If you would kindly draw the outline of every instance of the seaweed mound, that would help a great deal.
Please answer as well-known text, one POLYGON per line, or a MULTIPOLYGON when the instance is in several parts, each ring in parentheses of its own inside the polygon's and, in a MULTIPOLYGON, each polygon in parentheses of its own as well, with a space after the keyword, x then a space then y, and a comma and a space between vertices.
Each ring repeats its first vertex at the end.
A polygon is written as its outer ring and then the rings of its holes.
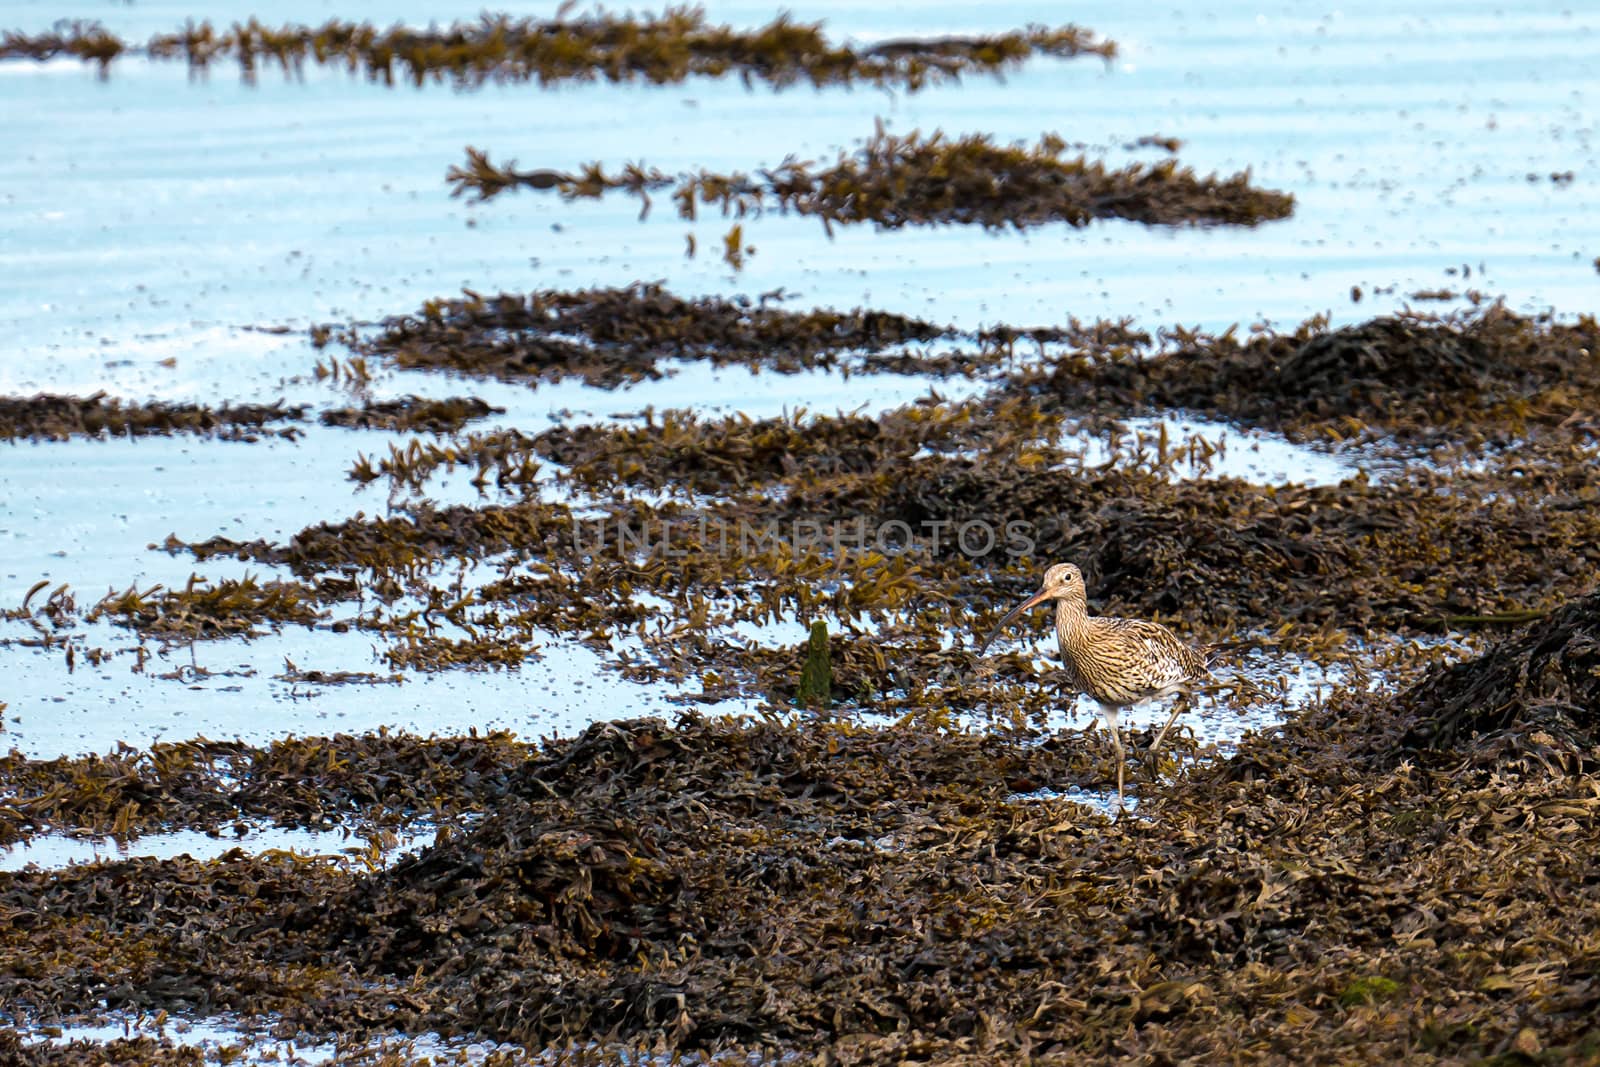
POLYGON ((1267 386, 1283 398, 1300 398, 1311 415, 1360 414, 1383 410, 1397 392, 1411 399, 1463 391, 1482 392, 1496 389, 1499 364, 1481 339, 1439 323, 1383 317, 1312 338, 1279 363, 1267 386))
POLYGON ((1344 438, 1368 425, 1405 438, 1448 426, 1477 434, 1523 433, 1529 425, 1553 426, 1593 410, 1600 395, 1600 324, 1587 315, 1565 324, 1546 316, 1524 317, 1497 303, 1444 315, 1407 312, 1329 331, 1325 320, 1308 320, 1291 333, 1257 329, 1241 340, 1232 329, 1217 336, 1173 328, 1149 334, 1081 334, 1069 356, 1014 376, 1015 385, 1061 409, 1099 411, 1120 405, 1145 410, 1178 407, 1263 428, 1344 438))
MULTIPOLYGON (((1011 791, 1065 778, 1083 755, 1066 746, 1016 745, 991 737, 946 737, 913 731, 867 731, 842 725, 807 731, 689 717, 673 727, 655 718, 603 723, 523 764, 518 785, 484 821, 358 883, 343 902, 306 921, 327 927, 330 951, 364 973, 431 976, 437 990, 486 1033, 535 1045, 582 1039, 592 1033, 668 1033, 673 1041, 698 1045, 876 1029, 881 1020, 859 1003, 888 942, 905 951, 898 916, 935 897, 951 908, 963 901, 989 921, 994 902, 967 883, 964 861, 939 849, 910 869, 907 849, 931 847, 965 828, 983 828, 1011 791), (848 901, 847 888, 881 885, 881 891, 848 901), (822 936, 829 952, 809 949, 822 936)), ((994 861, 997 879, 1023 883, 1033 860, 1007 854, 994 861)), ((943 951, 974 951, 954 928, 937 939, 943 951)), ((900 1009, 928 1025, 946 1013, 932 1004, 900 1009)), ((911 954, 935 949, 913 937, 911 954)))
POLYGON ((1592 749, 1600 735, 1600 592, 1573 601, 1538 623, 1529 626, 1477 658, 1432 671, 1404 696, 1402 703, 1412 708, 1419 719, 1405 737, 1411 747, 1446 748, 1478 736, 1488 739, 1508 733, 1542 731, 1560 741, 1569 752, 1592 749))
MULTIPOLYGON (((637 283, 626 287, 485 296, 468 291, 462 299, 428 301, 418 314, 387 319, 372 338, 350 334, 341 337, 358 355, 378 357, 399 367, 445 369, 468 375, 514 380, 557 380, 573 374, 596 386, 608 388, 663 376, 661 360, 706 360, 716 365, 741 364, 789 373, 835 365, 852 352, 872 352, 949 336, 951 329, 891 313, 870 310, 798 312, 745 299, 682 299, 655 283, 637 283)), ((325 344, 333 333, 322 329, 316 339, 325 344)))

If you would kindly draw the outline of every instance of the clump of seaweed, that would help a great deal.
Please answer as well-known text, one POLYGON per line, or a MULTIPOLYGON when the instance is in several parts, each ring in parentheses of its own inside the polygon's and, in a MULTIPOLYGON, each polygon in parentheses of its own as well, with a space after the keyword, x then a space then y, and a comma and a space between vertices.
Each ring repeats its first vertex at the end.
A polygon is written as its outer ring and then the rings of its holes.
POLYGON ((571 374, 604 388, 663 376, 658 364, 666 360, 707 360, 717 365, 740 364, 788 372, 838 365, 849 353, 872 353, 947 337, 948 328, 882 311, 790 311, 768 303, 710 297, 687 301, 652 283, 619 288, 482 296, 471 292, 461 299, 429 301, 417 314, 386 319, 372 337, 349 331, 339 338, 362 356, 377 356, 403 368, 427 367, 511 380, 559 380, 571 374))
POLYGON ((0 397, 0 440, 36 439, 65 440, 75 436, 94 438, 188 433, 235 441, 256 441, 263 435, 293 439, 301 432, 293 427, 268 429, 270 423, 301 421, 306 411, 305 405, 286 405, 281 400, 272 404, 225 404, 218 409, 191 403, 134 403, 108 397, 103 391, 84 397, 40 393, 32 398, 0 397))
POLYGON ((1523 317, 1497 303, 1442 315, 1408 312, 1330 331, 1324 318, 1310 320, 1291 333, 1260 329, 1242 341, 1233 329, 1215 336, 1184 330, 1126 334, 1020 371, 1013 383, 1049 404, 1069 407, 1110 405, 1139 409, 1180 407, 1296 434, 1338 440, 1361 436, 1370 427, 1403 437, 1428 437, 1444 426, 1474 435, 1516 433, 1533 424, 1552 425, 1600 406, 1600 324, 1590 315, 1565 324, 1547 316, 1523 317))
POLYGON ((0 38, 0 59, 27 59, 45 61, 61 56, 71 56, 97 65, 100 77, 107 77, 112 62, 129 47, 126 43, 106 30, 97 22, 85 20, 61 20, 49 32, 31 35, 15 31, 6 31, 0 38))
POLYGON ((458 432, 469 422, 505 412, 477 397, 432 399, 412 395, 394 400, 369 402, 358 408, 342 408, 325 411, 318 417, 322 424, 349 428, 446 434, 458 432))
POLYGON ((243 579, 223 579, 215 584, 193 575, 182 591, 154 586, 141 592, 135 585, 121 593, 110 593, 95 605, 85 617, 91 622, 106 617, 147 635, 170 641, 200 640, 257 634, 260 625, 279 627, 288 624, 313 626, 327 614, 320 608, 317 591, 299 583, 276 580, 262 582, 247 574, 243 579))
POLYGON ((745 217, 770 211, 818 217, 825 227, 871 222, 883 229, 943 224, 1022 229, 1059 221, 1080 228, 1097 219, 1120 218, 1147 224, 1257 224, 1291 215, 1293 196, 1252 186, 1248 173, 1203 177, 1171 160, 1113 168, 1084 154, 1066 158, 1067 144, 1055 134, 1046 134, 1035 147, 998 145, 985 134, 950 139, 941 133, 893 135, 880 126, 869 140, 825 169, 792 157, 757 175, 701 172, 673 175, 635 163, 611 174, 595 162, 572 174, 548 170, 518 171, 513 162, 496 167, 483 151, 468 147, 466 167, 452 167, 446 176, 456 196, 470 192, 483 201, 514 188, 552 189, 566 199, 597 198, 614 189, 628 192, 642 200, 641 218, 651 210, 651 193, 669 191, 681 218, 694 221, 702 205, 719 207, 723 216, 745 217))
POLYGON ((115 1064, 119 1067, 204 1067, 207 1061, 203 1049, 178 1043, 167 1037, 157 1038, 146 1035, 114 1038, 103 1042, 86 1038, 76 1038, 66 1042, 39 1041, 25 1042, 21 1033, 13 1028, 0 1031, 0 1060, 18 1067, 72 1067, 89 1062, 115 1064))
POLYGON ((459 90, 494 84, 535 82, 543 87, 573 81, 672 84, 694 77, 739 76, 748 86, 759 80, 773 87, 869 84, 913 91, 973 74, 999 75, 1035 57, 1114 56, 1116 45, 1076 26, 1032 26, 1005 34, 892 40, 860 49, 829 42, 819 23, 799 23, 784 14, 759 29, 743 31, 707 22, 702 8, 673 5, 659 15, 617 15, 601 12, 569 18, 565 9, 549 20, 485 14, 476 22, 424 29, 331 20, 319 27, 289 24, 274 29, 253 18, 220 31, 207 22, 191 23, 179 32, 154 36, 143 46, 117 38, 95 22, 62 22, 46 35, 8 31, 0 41, 0 59, 76 56, 97 63, 103 78, 119 54, 184 61, 200 72, 221 60, 234 59, 247 81, 254 82, 259 69, 272 64, 288 75, 300 75, 307 64, 340 67, 382 85, 446 83, 459 90))
POLYGON ((412 440, 403 447, 390 445, 388 457, 378 459, 376 464, 363 453, 349 470, 348 478, 364 485, 386 477, 394 491, 409 490, 420 495, 429 479, 439 470, 467 466, 476 467, 476 473, 469 483, 481 492, 488 488, 491 472, 497 489, 504 491, 517 488, 530 493, 537 484, 541 465, 535 460, 534 441, 516 430, 469 434, 441 443, 412 440))
POLYGON ((1492 647, 1479 657, 1433 670, 1401 699, 1419 719, 1408 735, 1408 744, 1456 748, 1478 737, 1481 744, 1520 733, 1525 741, 1538 737, 1549 751, 1565 750, 1592 764, 1600 755, 1594 744, 1600 735, 1600 592, 1566 604, 1492 647))
POLYGON ((39 760, 15 752, 0 758, 0 781, 6 796, 0 803, 0 847, 49 831, 131 838, 177 826, 220 833, 242 819, 265 820, 284 826, 326 828, 339 823, 388 828, 419 820, 444 820, 494 804, 511 790, 511 776, 533 750, 504 732, 441 740, 380 732, 375 734, 283 739, 262 747, 204 739, 158 743, 143 751, 122 745, 109 754, 39 760))

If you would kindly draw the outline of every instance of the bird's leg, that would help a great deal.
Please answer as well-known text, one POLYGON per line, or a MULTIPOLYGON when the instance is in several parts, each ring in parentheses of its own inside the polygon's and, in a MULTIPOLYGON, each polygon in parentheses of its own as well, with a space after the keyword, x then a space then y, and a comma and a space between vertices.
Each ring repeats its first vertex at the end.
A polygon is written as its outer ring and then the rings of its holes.
POLYGON ((1148 751, 1148 756, 1153 759, 1157 752, 1166 734, 1184 708, 1184 703, 1181 697, 1174 705, 1168 719, 1156 737, 1148 751))
POLYGON ((1117 709, 1102 707, 1101 717, 1111 736, 1115 755, 1117 774, 1117 812, 1119 816, 1125 809, 1124 797, 1125 759, 1124 749, 1120 738, 1119 715, 1117 709))
POLYGON ((1118 793, 1117 808, 1119 815, 1126 810, 1124 796, 1125 760, 1123 747, 1120 738, 1119 731, 1114 729, 1112 735, 1114 745, 1117 771, 1117 789, 1118 793))

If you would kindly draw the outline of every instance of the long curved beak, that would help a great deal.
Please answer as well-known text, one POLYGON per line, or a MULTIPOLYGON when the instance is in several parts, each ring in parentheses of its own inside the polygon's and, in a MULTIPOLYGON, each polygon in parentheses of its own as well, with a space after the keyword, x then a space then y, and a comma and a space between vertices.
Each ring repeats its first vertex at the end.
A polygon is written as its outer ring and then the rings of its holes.
POLYGON ((1041 590, 1013 608, 998 622, 994 628, 983 641, 978 650, 977 655, 982 656, 997 635, 1015 618, 1025 611, 1041 603, 1049 598, 1046 590, 1041 590))

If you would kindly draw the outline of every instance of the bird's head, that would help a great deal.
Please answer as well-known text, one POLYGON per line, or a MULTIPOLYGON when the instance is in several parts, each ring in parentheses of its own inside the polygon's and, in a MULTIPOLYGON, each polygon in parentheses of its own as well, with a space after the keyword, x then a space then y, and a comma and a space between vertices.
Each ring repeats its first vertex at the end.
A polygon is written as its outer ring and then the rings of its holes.
POLYGON ((1033 599, 1035 603, 1048 599, 1057 599, 1073 596, 1076 592, 1084 590, 1084 580, 1080 569, 1073 563, 1058 563, 1048 568, 1045 572, 1040 590, 1033 599))
POLYGON ((1046 601, 1064 599, 1086 600, 1084 580, 1080 569, 1072 563, 1057 563, 1046 570, 1039 590, 1009 611, 997 624, 981 644, 977 654, 982 655, 992 641, 1005 626, 1021 613, 1046 601))

